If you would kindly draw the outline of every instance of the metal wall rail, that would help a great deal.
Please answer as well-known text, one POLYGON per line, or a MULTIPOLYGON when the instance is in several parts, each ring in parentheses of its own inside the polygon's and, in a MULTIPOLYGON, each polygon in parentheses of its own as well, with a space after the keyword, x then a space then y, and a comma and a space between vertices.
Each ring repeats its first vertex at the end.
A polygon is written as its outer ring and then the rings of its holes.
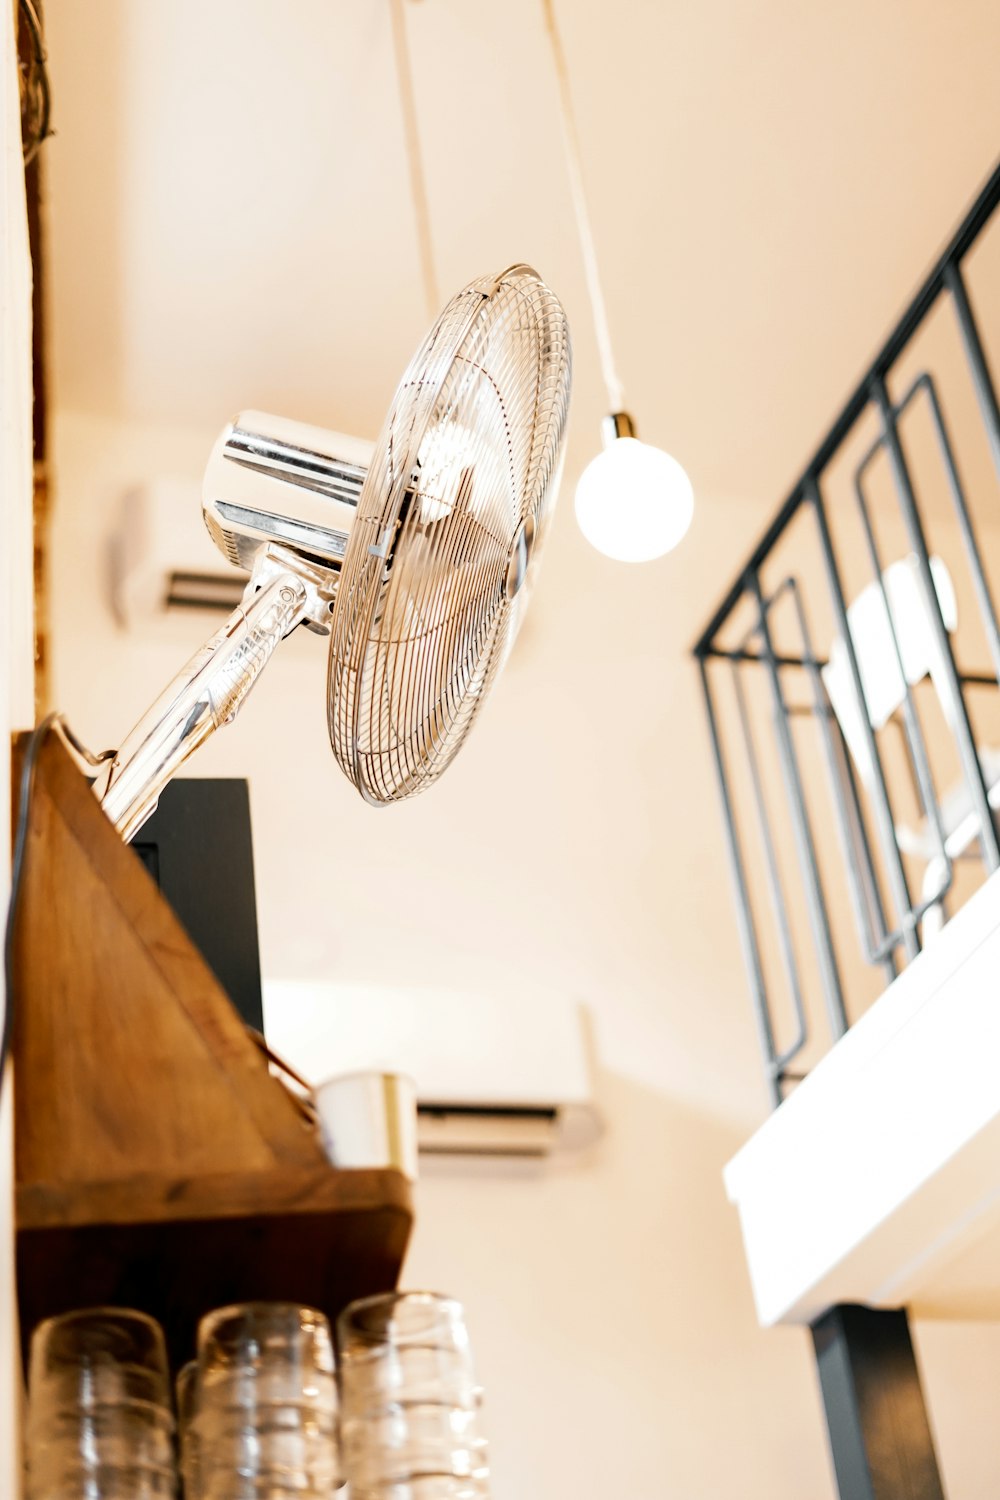
POLYGON ((961 261, 1000 203, 1000 167, 999 163, 917 294, 875 358, 803 472, 694 647, 695 656, 709 655, 713 642, 741 599, 748 571, 759 569, 803 502, 811 481, 822 475, 870 401, 872 384, 876 378, 884 379, 930 311, 942 290, 947 288, 955 304, 967 354, 997 467, 1000 473, 1000 405, 993 386, 984 351, 961 273, 961 261))
POLYGON ((987 873, 1000 867, 994 806, 1000 803, 1000 779, 986 770, 965 699, 967 689, 1000 685, 1000 626, 973 520, 935 379, 923 370, 896 403, 889 396, 888 377, 941 296, 950 304, 998 478, 1000 474, 1000 406, 963 275, 961 262, 1000 203, 999 165, 821 443, 693 649, 699 661, 740 931, 769 1093, 776 1106, 809 1037, 804 976, 777 852, 778 837, 763 786, 768 779, 748 708, 744 674, 763 671, 771 712, 776 766, 809 938, 810 968, 816 973, 831 1042, 848 1026, 841 972, 817 848, 817 830, 804 789, 802 756, 791 727, 795 717, 809 714, 818 726, 831 816, 861 953, 888 981, 920 951, 923 936, 939 921, 954 878, 954 862, 967 848, 942 812, 913 687, 906 669, 908 645, 873 524, 869 474, 876 457, 887 463, 934 661, 934 685, 942 699, 961 773, 962 796, 974 829, 969 836, 987 873), (865 667, 848 624, 849 603, 829 524, 823 478, 866 412, 877 416, 877 438, 855 469, 853 494, 876 597, 880 601, 900 684, 899 729, 923 823, 925 878, 920 892, 912 893, 889 783, 865 689, 865 667), (915 482, 899 429, 903 415, 921 401, 927 410, 994 672, 959 670, 941 605, 915 482), (769 595, 763 570, 786 563, 775 551, 798 513, 810 513, 851 698, 856 740, 852 750, 830 702, 826 675, 831 665, 813 650, 800 581, 791 573, 769 595), (780 1047, 750 886, 761 891, 773 922, 793 1034, 780 1047), (759 883, 750 866, 740 829, 731 761, 738 754, 763 869, 759 883), (729 675, 739 744, 727 746, 712 673, 729 675), (790 600, 799 640, 791 649, 776 639, 771 619, 780 600, 790 600), (734 646, 721 638, 740 610, 751 624, 734 646), (808 689, 808 704, 789 701, 785 679, 791 671, 808 689))

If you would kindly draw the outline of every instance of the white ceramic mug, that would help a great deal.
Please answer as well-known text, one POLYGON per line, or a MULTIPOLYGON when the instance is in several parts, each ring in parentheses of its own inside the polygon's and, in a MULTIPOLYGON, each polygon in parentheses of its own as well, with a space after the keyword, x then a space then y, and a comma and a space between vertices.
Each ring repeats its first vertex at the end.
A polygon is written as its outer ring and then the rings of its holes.
POLYGON ((331 1077, 313 1089, 325 1150, 332 1164, 341 1169, 375 1168, 397 1168, 412 1182, 418 1178, 416 1088, 412 1079, 402 1074, 365 1071, 331 1077))

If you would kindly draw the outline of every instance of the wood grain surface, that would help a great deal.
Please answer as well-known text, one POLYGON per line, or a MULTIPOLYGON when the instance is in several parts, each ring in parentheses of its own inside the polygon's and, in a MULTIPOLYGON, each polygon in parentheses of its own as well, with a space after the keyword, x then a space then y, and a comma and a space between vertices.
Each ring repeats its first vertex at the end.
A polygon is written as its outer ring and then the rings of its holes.
POLYGON ((38 755, 15 947, 13 1035, 18 1282, 24 1341, 41 1316, 102 1302, 141 1307, 164 1321, 173 1355, 187 1357, 200 1313, 231 1300, 278 1297, 309 1302, 334 1315, 352 1297, 395 1286, 413 1221, 410 1184, 395 1170, 337 1172, 328 1164, 316 1132, 270 1069, 236 1012, 139 860, 121 841, 61 742, 53 734, 38 755))

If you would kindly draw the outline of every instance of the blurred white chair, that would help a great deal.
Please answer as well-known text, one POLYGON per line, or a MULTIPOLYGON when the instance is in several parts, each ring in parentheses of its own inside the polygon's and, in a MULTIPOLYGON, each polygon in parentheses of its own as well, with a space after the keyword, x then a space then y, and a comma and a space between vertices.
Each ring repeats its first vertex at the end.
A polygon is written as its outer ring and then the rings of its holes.
MULTIPOLYGON (((882 729, 904 704, 907 685, 913 686, 929 675, 937 693, 945 721, 954 736, 959 712, 921 585, 917 558, 913 554, 890 565, 882 574, 899 648, 898 658, 882 591, 877 582, 867 586, 846 611, 860 676, 871 730, 882 729)), ((947 873, 946 860, 955 860, 967 854, 979 834, 979 821, 964 777, 948 789, 938 801, 944 856, 932 821, 927 812, 916 826, 897 822, 894 833, 901 852, 926 861, 921 894, 924 901, 940 889, 947 873)), ((824 685, 863 786, 872 795, 874 771, 860 706, 854 687, 846 644, 838 635, 831 644, 828 664, 822 670, 824 685)), ((939 610, 947 632, 953 632, 957 624, 957 604, 952 580, 942 559, 933 556, 930 565, 939 610)), ((991 808, 1000 807, 1000 750, 985 748, 978 753, 991 808)), ((937 904, 924 915, 924 941, 943 925, 943 909, 937 904)))

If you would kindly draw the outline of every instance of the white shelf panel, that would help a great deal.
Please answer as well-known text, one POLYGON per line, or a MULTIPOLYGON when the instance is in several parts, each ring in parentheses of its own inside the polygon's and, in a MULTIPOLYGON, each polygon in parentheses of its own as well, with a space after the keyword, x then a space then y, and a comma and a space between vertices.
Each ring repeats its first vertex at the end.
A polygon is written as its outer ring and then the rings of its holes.
POLYGON ((993 875, 728 1164, 724 1174, 727 1194, 738 1210, 760 1323, 808 1323, 836 1302, 859 1302, 886 1307, 908 1305, 918 1316, 1000 1318, 1000 872, 993 875))

